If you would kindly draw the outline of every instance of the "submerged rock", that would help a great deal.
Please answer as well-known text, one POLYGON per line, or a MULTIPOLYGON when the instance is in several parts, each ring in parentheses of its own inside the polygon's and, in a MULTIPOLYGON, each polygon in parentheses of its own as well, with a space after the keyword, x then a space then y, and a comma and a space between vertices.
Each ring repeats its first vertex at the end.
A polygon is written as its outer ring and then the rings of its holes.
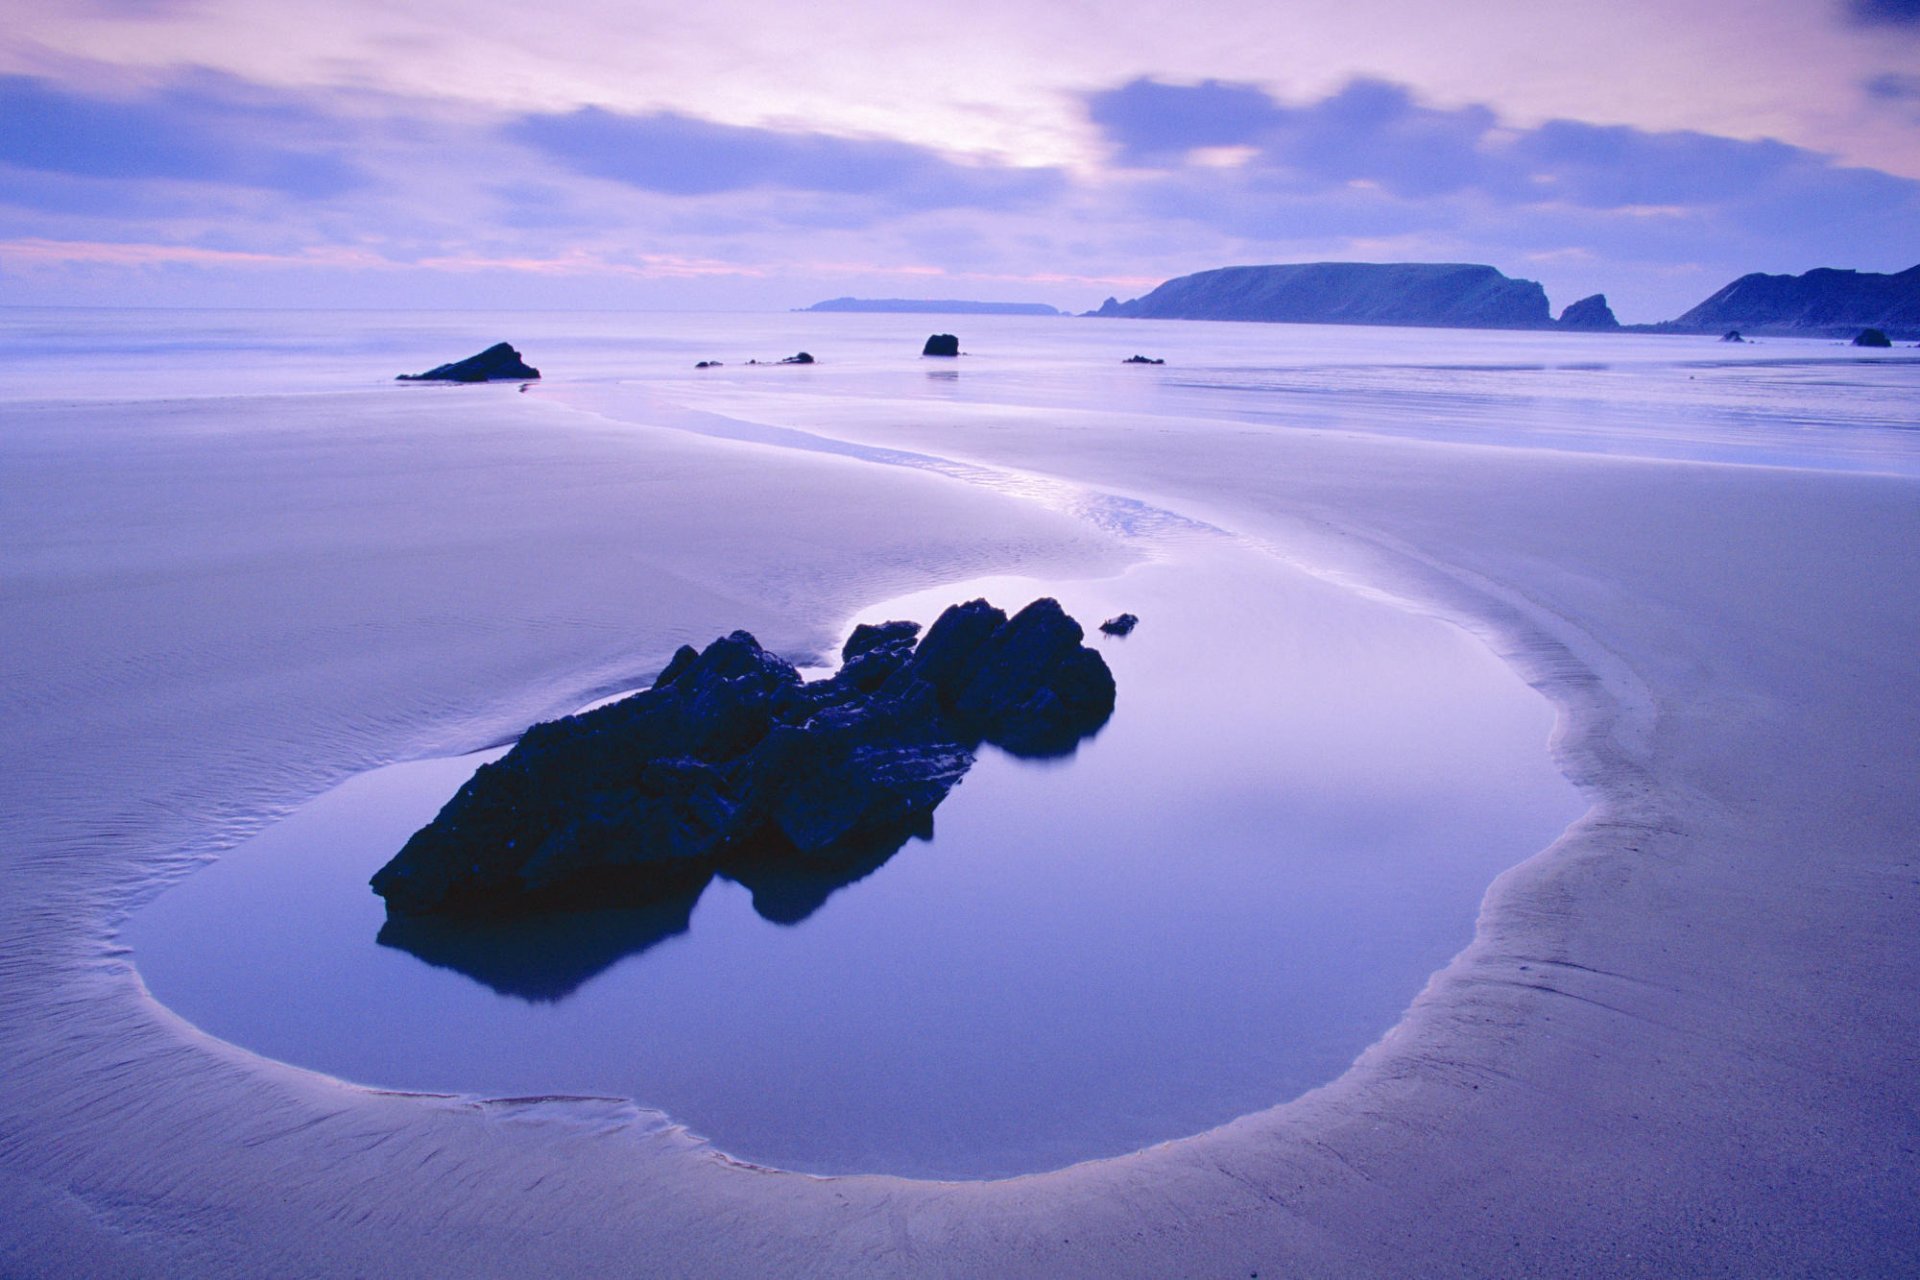
POLYGON ((924 345, 922 356, 956 357, 960 354, 957 336, 952 334, 934 334, 929 336, 924 345))
POLYGON ((470 382, 482 382, 492 380, 528 380, 541 378, 539 370, 526 364, 519 353, 510 344, 502 342, 466 359, 438 366, 424 373, 415 375, 399 374, 396 380, 416 380, 470 382))
POLYGON ((1064 754, 1106 722, 1114 707, 1115 685, 1102 657, 1082 644, 1083 630, 1051 599, 1040 599, 1011 617, 980 599, 947 609, 916 644, 917 623, 857 627, 834 677, 810 683, 744 631, 676 653, 650 689, 578 716, 534 726, 504 758, 486 766, 370 880, 392 916, 510 914, 554 906, 631 907, 695 894, 718 871, 773 901, 770 919, 802 916, 837 886, 874 868, 912 836, 930 834, 931 812, 966 773, 983 741, 1026 757, 1064 754))
POLYGON ((810 365, 816 362, 814 357, 806 351, 800 351, 794 355, 774 361, 762 361, 755 359, 748 360, 746 364, 753 365, 775 364, 782 365, 810 365))

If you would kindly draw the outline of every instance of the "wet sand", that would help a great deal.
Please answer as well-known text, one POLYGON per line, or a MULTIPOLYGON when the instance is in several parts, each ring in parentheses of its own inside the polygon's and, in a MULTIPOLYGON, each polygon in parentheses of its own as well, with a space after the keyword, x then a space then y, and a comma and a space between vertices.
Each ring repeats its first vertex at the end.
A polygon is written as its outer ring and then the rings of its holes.
POLYGON ((1133 1155, 990 1184, 811 1178, 738 1166, 633 1106, 600 1100, 429 1098, 373 1092, 252 1057, 194 1032, 149 998, 113 929, 216 837, 230 844, 350 773, 388 760, 461 749, 633 677, 641 653, 743 624, 788 652, 815 647, 862 601, 1010 566, 1096 573, 1127 562, 1125 545, 1042 503, 926 473, 768 447, 582 419, 555 396, 499 397, 454 423, 372 396, 352 407, 309 397, 261 420, 258 403, 35 410, 4 436, 7 504, 0 999, 0 1272, 34 1275, 1657 1275, 1890 1274, 1919 1256, 1918 861, 1920 488, 1909 478, 1193 424, 1179 435, 1087 421, 1063 432, 931 423, 889 428, 891 444, 1133 496, 1248 536, 1319 570, 1468 624, 1561 707, 1560 763, 1599 803, 1564 839, 1495 882, 1474 944, 1429 983, 1400 1026, 1335 1083, 1287 1105, 1133 1155))

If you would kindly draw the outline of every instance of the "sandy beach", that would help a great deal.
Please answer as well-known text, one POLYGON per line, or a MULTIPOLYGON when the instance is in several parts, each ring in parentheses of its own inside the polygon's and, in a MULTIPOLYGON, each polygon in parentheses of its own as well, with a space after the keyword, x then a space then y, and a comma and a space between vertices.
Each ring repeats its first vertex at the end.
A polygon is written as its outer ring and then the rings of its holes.
POLYGON ((1731 1276, 1899 1274, 1920 1256, 1920 854, 1920 474, 1912 455, 1797 458, 1450 436, 1444 414, 1383 430, 1273 429, 1221 414, 1071 412, 1032 396, 989 415, 891 399, 776 401, 746 382, 564 385, 495 387, 81 402, 15 398, 0 407, 0 668, 5 737, 0 806, 0 1274, 28 1276, 1731 1276), (473 749, 649 675, 677 645, 745 626, 774 650, 818 655, 863 604, 990 572, 1111 575, 1138 557, 1112 523, 1128 501, 1208 523, 1330 579, 1465 626, 1559 707, 1555 759, 1595 807, 1560 839, 1492 884, 1472 944, 1429 982, 1398 1027, 1332 1084, 1207 1133, 1051 1173, 981 1184, 800 1176, 731 1162, 645 1109, 609 1099, 428 1097, 376 1092, 257 1057, 196 1031, 150 997, 117 929, 171 882, 344 778, 382 763, 473 749))

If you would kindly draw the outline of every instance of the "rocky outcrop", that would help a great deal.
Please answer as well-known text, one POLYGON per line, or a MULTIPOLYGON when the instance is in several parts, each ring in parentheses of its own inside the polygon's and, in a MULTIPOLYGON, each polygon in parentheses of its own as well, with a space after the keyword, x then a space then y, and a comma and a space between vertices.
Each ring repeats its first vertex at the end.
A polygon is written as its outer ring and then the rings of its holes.
POLYGON ((1553 323, 1545 292, 1537 282, 1508 278, 1491 266, 1468 264, 1428 264, 1314 263, 1220 268, 1167 281, 1143 297, 1122 304, 1110 299, 1093 315, 1122 318, 1231 320, 1303 323, 1460 327, 1539 328, 1553 323))
POLYGON ((803 310, 811 312, 837 312, 923 314, 979 314, 1055 316, 1064 314, 1048 304, 953 300, 870 299, 842 297, 813 304, 803 310))
POLYGON ((1612 331, 1622 328, 1610 308, 1604 294, 1595 294, 1569 305, 1561 314, 1558 323, 1560 328, 1588 331, 1612 331))
POLYGON ((1747 341, 1741 333, 1737 330, 1730 330, 1721 337, 1720 341, 1724 343, 1741 344, 1747 341))
POLYGON ((1851 345, 1858 347, 1873 348, 1890 348, 1892 343, 1888 335, 1880 329, 1870 327, 1864 329, 1852 339, 1851 345))
POLYGON ((933 357, 956 357, 960 354, 957 336, 952 334, 934 334, 929 336, 924 345, 922 355, 933 357))
POLYGON ((371 880, 391 916, 511 914, 555 906, 635 907, 678 898, 722 873, 779 903, 768 911, 803 914, 836 885, 873 869, 913 835, 930 833, 932 811, 967 771, 981 742, 1029 757, 1064 754, 1106 722, 1114 707, 1115 688, 1107 666, 1056 602, 1042 598, 1012 617, 980 600, 947 609, 917 643, 918 624, 901 622, 857 628, 834 677, 809 684, 744 631, 677 653, 650 689, 593 711, 531 728, 504 758, 483 768, 371 880))
POLYGON ((1104 634, 1117 637, 1124 637, 1130 634, 1138 624, 1139 618, 1129 612, 1124 612, 1103 622, 1099 629, 1104 634))
POLYGON ((1163 358, 1152 358, 1136 354, 1123 360, 1123 364, 1148 365, 1163 365, 1165 362, 1163 358))
POLYGON ((1920 264, 1894 275, 1821 268, 1797 276, 1754 273, 1738 278, 1663 328, 1716 333, 1733 327, 1747 333, 1764 332, 1849 338, 1865 327, 1879 328, 1891 335, 1920 336, 1920 264))
POLYGON ((510 344, 502 342, 466 359, 442 365, 421 374, 397 376, 397 380, 426 381, 446 381, 470 383, 498 380, 535 380, 541 377, 539 370, 526 364, 519 353, 510 344))

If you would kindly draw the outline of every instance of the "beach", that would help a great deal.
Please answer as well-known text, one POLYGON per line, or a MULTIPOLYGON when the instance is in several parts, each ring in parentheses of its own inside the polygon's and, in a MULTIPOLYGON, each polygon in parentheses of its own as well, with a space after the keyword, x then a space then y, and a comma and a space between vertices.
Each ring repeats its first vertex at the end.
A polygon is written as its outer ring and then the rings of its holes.
MULTIPOLYGON (((92 399, 14 385, 0 409, 6 750, 0 824, 0 1272, 10 1275, 1739 1275, 1896 1273, 1920 1254, 1920 951, 1911 940, 1920 896, 1920 474, 1909 358, 1856 367, 1811 341, 1725 360, 1697 340, 1449 335, 1424 373, 1356 374, 1329 391, 1324 368, 1368 366, 1347 334, 1253 390, 1232 383, 1279 326, 1081 325, 1044 359, 962 362, 952 386, 881 355, 895 332, 870 319, 804 333, 823 367, 689 382, 687 348, 656 347, 657 368, 515 388, 329 387, 325 369, 220 395, 182 381, 136 396, 124 380, 92 399), (376 1091, 258 1057, 199 1032, 150 996, 118 930, 169 884, 341 781, 377 765, 476 749, 649 676, 675 647, 744 626, 780 653, 822 655, 847 619, 872 602, 994 572, 1101 578, 1136 561, 1124 526, 1144 509, 1207 524, 1338 584, 1466 628, 1558 708, 1553 759, 1593 803, 1586 816, 1489 886, 1475 936, 1346 1073, 1304 1096, 1149 1150, 1014 1179, 973 1183, 800 1176, 732 1161, 643 1106, 615 1099, 432 1097, 376 1091), (1081 344, 1152 342, 1171 364, 1149 373, 1081 344)), ((976 322, 969 350, 1038 331, 976 322)))

